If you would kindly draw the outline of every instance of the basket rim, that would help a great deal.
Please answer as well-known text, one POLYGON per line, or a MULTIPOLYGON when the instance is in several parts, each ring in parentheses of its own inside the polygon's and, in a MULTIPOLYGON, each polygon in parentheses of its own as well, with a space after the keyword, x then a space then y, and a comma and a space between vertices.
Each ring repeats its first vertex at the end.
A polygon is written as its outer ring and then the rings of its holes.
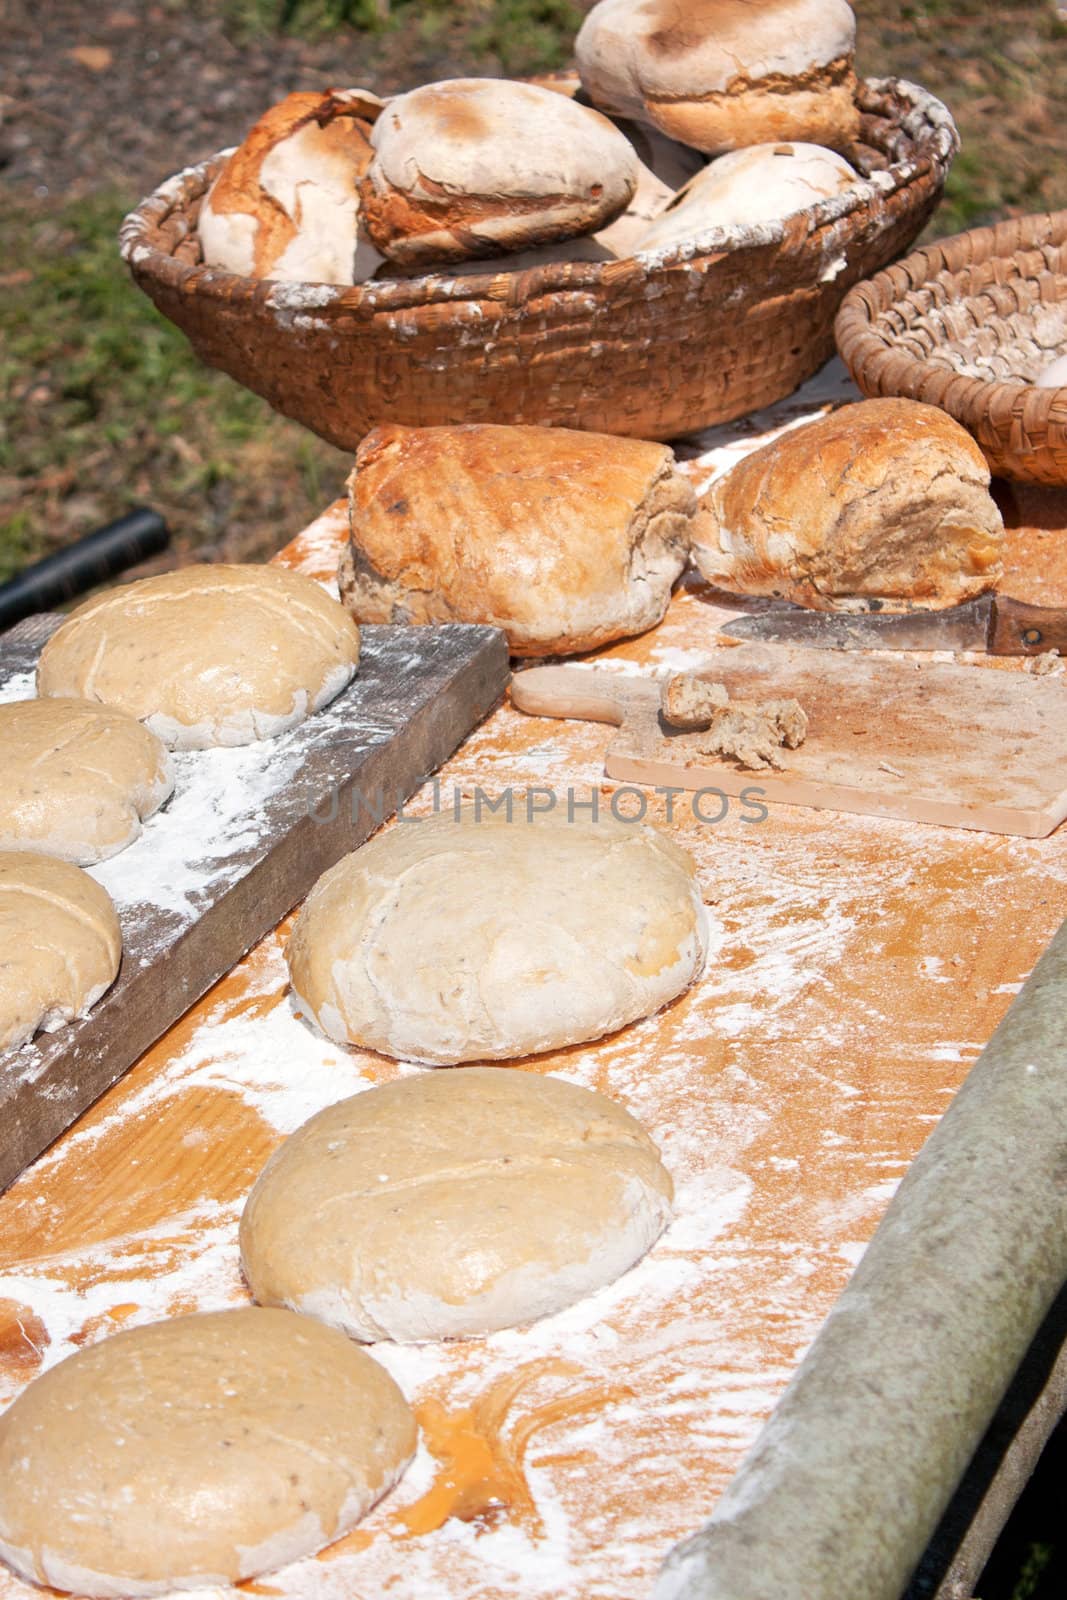
MULTIPOLYGON (((907 296, 921 290, 935 280, 951 290, 974 264, 973 258, 955 263, 950 258, 965 240, 968 253, 981 259, 1017 263, 1019 251, 1048 243, 1067 244, 1067 209, 1033 213, 966 230, 921 247, 848 290, 836 317, 834 332, 838 350, 853 376, 859 366, 878 383, 890 362, 906 362, 917 386, 934 376, 952 384, 952 416, 985 414, 991 427, 996 428, 993 413, 1000 407, 1008 416, 1017 412, 1023 396, 1031 423, 1046 424, 1067 395, 1067 385, 1045 388, 1021 380, 985 379, 952 373, 906 351, 893 330, 875 332, 873 323, 907 296)), ((959 303, 972 296, 950 292, 949 303, 959 303)))
POLYGON ((896 77, 859 79, 855 96, 862 109, 879 110, 878 97, 893 97, 905 102, 899 125, 920 147, 913 155, 893 163, 845 191, 780 221, 711 228, 684 242, 608 262, 553 262, 521 270, 473 273, 443 270, 405 279, 391 279, 345 285, 260 279, 184 261, 148 242, 148 232, 201 196, 234 146, 216 153, 165 180, 126 216, 119 231, 120 254, 135 275, 155 280, 184 295, 194 294, 233 303, 267 301, 275 311, 370 314, 415 309, 434 304, 495 301, 514 306, 551 294, 583 294, 643 282, 680 270, 702 270, 727 254, 785 246, 799 250, 817 230, 843 224, 881 200, 927 177, 941 182, 961 141, 949 109, 925 88, 896 77))

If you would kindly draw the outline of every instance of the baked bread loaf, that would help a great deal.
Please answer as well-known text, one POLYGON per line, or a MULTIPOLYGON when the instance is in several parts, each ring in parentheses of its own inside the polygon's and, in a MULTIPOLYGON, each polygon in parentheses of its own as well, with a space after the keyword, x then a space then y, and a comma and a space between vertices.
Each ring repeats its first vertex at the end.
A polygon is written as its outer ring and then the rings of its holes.
POLYGON ((676 193, 705 166, 702 154, 665 136, 652 127, 624 119, 616 124, 634 148, 638 163, 636 189, 622 214, 595 235, 596 241, 617 257, 630 256, 638 246, 637 242, 653 220, 660 215, 673 200, 676 193))
POLYGON ((338 574, 342 601, 358 621, 383 623, 482 622, 504 629, 513 654, 539 655, 585 651, 617 638, 642 632, 660 621, 686 559, 688 528, 696 499, 667 446, 559 428, 475 425, 414 429, 387 424, 362 440, 348 484, 351 534, 338 574))
POLYGON ((839 154, 815 145, 787 143, 757 146, 720 157, 697 174, 634 241, 635 250, 660 249, 685 242, 713 228, 749 226, 756 223, 782 220, 840 193, 859 181, 859 175, 839 154))
POLYGON ((341 1333, 286 1311, 249 1308, 186 1316, 121 1332, 67 1358, 36 1379, 0 1418, 0 1555, 24 1578, 89 1597, 161 1595, 177 1588, 221 1588, 308 1555, 346 1532, 398 1478, 415 1450, 416 1427, 409 1407, 389 1374, 341 1333))
POLYGON ((111 985, 119 970, 122 947, 121 933, 114 906, 106 890, 79 867, 44 854, 22 850, 0 853, 0 1036, 0 1051, 22 1045, 41 1028, 51 1033, 78 1016, 84 1016, 111 985))
POLYGON ((623 210, 637 186, 637 164, 631 145, 607 118, 552 91, 535 85, 492 79, 457 79, 418 88, 387 103, 371 133, 375 156, 359 187, 364 223, 372 243, 391 260, 406 265, 477 259, 526 249, 598 229, 623 210))
POLYGON ((582 83, 591 100, 603 110, 653 124, 674 139, 711 154, 774 141, 797 140, 846 149, 859 132, 853 65, 856 19, 845 0, 685 0, 601 0, 588 14, 576 39, 575 50, 582 83))
POLYGON ((368 277, 382 257, 359 234, 357 183, 371 162, 370 131, 383 102, 366 90, 294 93, 268 111, 230 157, 202 204, 197 226, 204 263, 238 274, 284 281, 351 285, 368 277))
POLYGON ((320 877, 304 905, 286 950, 291 982, 300 1006, 330 1038, 431 1065, 515 1058, 599 1037, 659 1009, 684 990, 701 970, 706 942, 706 918, 692 861, 687 854, 651 827, 605 819, 595 822, 551 814, 529 820, 520 800, 511 822, 504 811, 467 812, 458 823, 450 814, 397 826, 348 856, 320 877))
POLYGON ((0 769, 5 774, 0 796, 0 850, 37 850, 79 865, 90 865, 120 852, 140 834, 142 822, 155 813, 173 791, 173 777, 165 747, 145 726, 124 712, 84 700, 40 698, 0 704, 0 769))
POLYGON ((105 592, 80 605, 49 640, 38 661, 37 686, 41 696, 77 696, 117 707, 140 719, 169 747, 180 749, 243 744, 282 734, 334 699, 352 677, 359 657, 359 631, 343 608, 314 581, 277 565, 192 565, 105 592))
POLYGON ((375 1088, 328 1107, 298 1129, 272 1157, 252 1190, 240 1224, 242 1264, 254 1297, 265 1305, 284 1305, 342 1329, 356 1339, 414 1341, 485 1334, 556 1312, 616 1279, 645 1253, 669 1220, 673 1186, 651 1140, 633 1117, 607 1097, 552 1077, 504 1068, 470 1068, 462 1072, 424 1074, 375 1088))
POLYGON ((693 526, 693 558, 706 579, 732 592, 775 596, 820 610, 864 610, 873 602, 890 609, 952 606, 992 589, 1001 571, 1002 518, 989 492, 990 468, 969 433, 942 410, 906 399, 876 399, 856 403, 784 434, 744 459, 705 493, 693 526))

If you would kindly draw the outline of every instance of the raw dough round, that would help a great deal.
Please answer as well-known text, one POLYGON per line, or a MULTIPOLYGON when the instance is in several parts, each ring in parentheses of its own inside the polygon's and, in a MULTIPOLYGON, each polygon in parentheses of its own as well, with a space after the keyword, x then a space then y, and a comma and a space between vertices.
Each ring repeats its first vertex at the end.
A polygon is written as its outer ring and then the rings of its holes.
POLYGON ((37 689, 42 696, 79 696, 122 708, 141 720, 170 747, 180 749, 243 744, 283 733, 335 698, 353 676, 359 653, 359 631, 343 608, 313 580, 276 565, 195 565, 145 579, 94 597, 75 610, 43 649, 38 666, 37 689))
POLYGON ((26 851, 0 852, 0 1051, 22 1044, 40 1028, 50 1032, 89 1010, 114 981, 120 966, 122 943, 117 915, 109 894, 82 869, 47 855, 26 851))
POLYGON ((123 850, 140 834, 142 821, 154 814, 173 791, 173 779, 166 750, 154 734, 127 713, 86 700, 64 698, 19 701, 0 705, 0 768, 5 776, 0 798, 0 850, 36 849, 83 866, 101 861, 123 850))
POLYGON ((409 1407, 390 1376, 340 1333, 283 1310, 244 1309, 193 1315, 122 1332, 71 1357, 36 1379, 0 1419, 0 1554, 25 1578, 87 1596, 145 1596, 182 1588, 229 1585, 310 1554, 347 1531, 398 1478, 415 1448, 416 1428, 409 1407))
POLYGON ((358 1339, 412 1341, 489 1333, 557 1311, 616 1279, 646 1252, 669 1220, 673 1186, 651 1140, 634 1118, 607 1097, 554 1078, 506 1068, 471 1068, 455 1073, 423 1074, 362 1093, 317 1113, 274 1154, 252 1191, 241 1222, 242 1261, 253 1295, 264 1303, 283 1304, 342 1328, 358 1339))
POLYGON ((686 988, 701 969, 706 945, 706 919, 691 857, 652 827, 609 820, 569 822, 552 814, 527 822, 520 801, 510 824, 503 813, 404 822, 346 857, 317 880, 288 943, 287 960, 297 1000, 329 1037, 431 1065, 521 1057, 601 1036, 659 1009, 686 988))

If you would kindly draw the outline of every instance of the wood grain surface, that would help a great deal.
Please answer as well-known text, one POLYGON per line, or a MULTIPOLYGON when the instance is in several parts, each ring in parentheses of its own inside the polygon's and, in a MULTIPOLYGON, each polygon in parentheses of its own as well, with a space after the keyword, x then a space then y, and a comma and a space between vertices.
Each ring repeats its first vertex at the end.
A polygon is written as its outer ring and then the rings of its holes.
MULTIPOLYGON (((358 673, 331 705, 279 738, 235 753, 233 761, 263 756, 254 813, 243 820, 234 850, 180 902, 161 904, 153 892, 157 874, 166 872, 175 834, 184 860, 210 858, 213 842, 190 831, 179 800, 184 773, 195 772, 206 751, 182 756, 175 796, 123 855, 123 881, 136 874, 144 889, 119 907, 124 953, 118 980, 85 1017, 0 1056, 0 1190, 7 1185, 308 891, 321 872, 358 844, 444 760, 501 695, 509 670, 504 636, 496 629, 452 625, 415 631, 397 627, 365 627, 358 673)), ((0 685, 16 674, 31 672, 50 627, 37 617, 0 641, 0 685)), ((218 809, 222 809, 227 773, 218 775, 218 809)))
MULTIPOLYGON (((694 855, 716 938, 704 979, 661 1014, 600 1042, 515 1064, 602 1089, 638 1115, 658 1142, 677 1183, 677 1219, 646 1260, 608 1291, 533 1327, 440 1346, 374 1349, 416 1404, 423 1442, 409 1475, 355 1532, 322 1554, 245 1588, 292 1600, 635 1600, 646 1593, 668 1548, 703 1522, 846 1281, 898 1182, 1067 910, 1067 829, 1036 841, 778 805, 756 825, 734 808, 714 826, 659 797, 647 813, 694 855)), ((284 923, 237 965, 0 1198, 0 1405, 45 1365, 122 1326, 242 1301, 235 1228, 243 1200, 269 1152, 321 1105, 418 1069, 326 1043, 293 1016, 285 994, 284 923)), ((602 773, 609 728, 523 716, 503 706, 478 728, 408 808, 421 813, 477 788, 563 804, 635 807, 602 773)), ((705 661, 725 613, 702 588, 682 588, 655 632, 601 652, 595 665, 616 672, 667 672, 705 661)), ((1009 544, 1010 592, 1038 602, 1067 603, 1067 538, 1024 510, 1009 544)), ((286 561, 323 578, 333 571, 345 518, 334 507, 284 553, 286 561)), ((0 1568, 0 1600, 29 1600, 31 1589, 0 1568)))
POLYGON ((672 729, 660 716, 661 685, 656 679, 564 666, 530 667, 512 679, 511 704, 527 713, 613 722, 620 729, 606 751, 605 772, 620 782, 707 791, 702 809, 715 811, 725 796, 758 796, 761 802, 805 806, 1042 838, 1067 817, 1067 680, 988 672, 979 667, 775 645, 752 645, 717 650, 691 672, 724 685, 732 701, 796 697, 808 717, 807 735, 798 749, 783 752, 783 770, 755 770, 704 754, 701 734, 672 729))

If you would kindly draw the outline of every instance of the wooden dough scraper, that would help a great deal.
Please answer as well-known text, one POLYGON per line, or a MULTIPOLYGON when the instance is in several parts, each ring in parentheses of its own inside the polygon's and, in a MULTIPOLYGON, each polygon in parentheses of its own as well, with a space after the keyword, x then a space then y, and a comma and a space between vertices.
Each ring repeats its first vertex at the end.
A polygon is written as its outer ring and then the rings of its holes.
POLYGON ((606 776, 641 785, 718 790, 733 797, 748 789, 762 800, 1037 838, 1047 836, 1067 815, 1067 677, 1038 677, 1021 671, 753 644, 715 652, 695 674, 725 684, 731 698, 755 700, 795 696, 808 715, 808 735, 799 749, 783 752, 784 770, 752 770, 699 752, 700 734, 673 730, 659 718, 660 679, 576 666, 537 666, 512 675, 511 698, 516 709, 533 715, 609 722, 620 728, 605 754, 606 776))

